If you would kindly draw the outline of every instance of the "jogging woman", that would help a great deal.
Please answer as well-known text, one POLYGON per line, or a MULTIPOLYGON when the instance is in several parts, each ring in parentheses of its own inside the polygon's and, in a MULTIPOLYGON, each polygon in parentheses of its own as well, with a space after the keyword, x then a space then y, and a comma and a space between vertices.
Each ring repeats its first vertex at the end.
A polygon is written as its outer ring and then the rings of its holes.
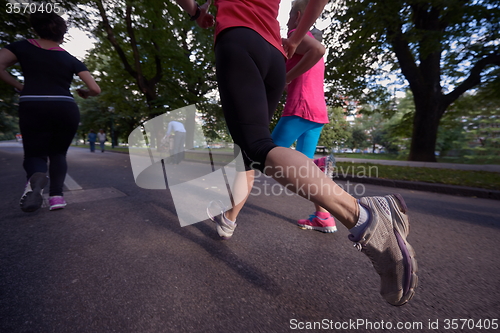
POLYGON ((19 124, 23 138, 24 158, 23 166, 28 180, 20 202, 21 209, 26 212, 34 212, 41 207, 43 200, 42 193, 50 177, 49 205, 51 210, 64 208, 66 204, 63 195, 63 185, 67 170, 66 153, 76 133, 80 118, 79 110, 69 89, 74 75, 78 75, 89 89, 79 89, 78 94, 84 98, 98 95, 101 90, 83 63, 78 60, 60 47, 68 28, 63 18, 54 13, 32 13, 29 20, 39 38, 15 42, 0 50, 0 79, 14 87, 20 93, 19 104, 19 124), (5 69, 19 62, 24 79, 24 84, 9 74, 5 69))
MULTIPOLYGON (((329 122, 324 93, 324 75, 325 67, 323 57, 326 48, 315 37, 312 33, 308 32, 299 45, 294 55, 286 61, 286 75, 287 97, 281 117, 272 133, 272 139, 277 146, 289 147, 296 141, 296 150, 313 159, 323 126, 329 122)), ((303 229, 316 230, 321 232, 330 233, 337 231, 335 220, 327 210, 315 204, 315 212, 306 219, 301 219, 297 221, 298 226, 303 229)), ((295 0, 292 4, 287 25, 289 30, 288 35, 293 34, 301 20, 309 0, 295 0)), ((328 166, 331 162, 328 157, 323 157, 313 161, 325 172, 329 173, 328 166)))

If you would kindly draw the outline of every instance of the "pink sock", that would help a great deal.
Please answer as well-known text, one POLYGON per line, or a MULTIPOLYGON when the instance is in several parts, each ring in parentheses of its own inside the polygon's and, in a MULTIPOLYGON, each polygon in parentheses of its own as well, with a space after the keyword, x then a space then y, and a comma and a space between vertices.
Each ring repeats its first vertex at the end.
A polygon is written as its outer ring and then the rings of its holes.
POLYGON ((315 215, 318 217, 322 219, 326 219, 330 217, 331 216, 329 212, 321 212, 317 211, 316 210, 315 215))

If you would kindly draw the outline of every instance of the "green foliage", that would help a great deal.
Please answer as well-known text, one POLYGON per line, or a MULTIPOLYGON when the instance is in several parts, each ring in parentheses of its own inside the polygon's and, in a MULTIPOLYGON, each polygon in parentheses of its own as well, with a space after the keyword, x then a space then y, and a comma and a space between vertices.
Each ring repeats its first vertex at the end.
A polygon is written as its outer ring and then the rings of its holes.
MULTIPOLYGON (((116 1, 112 3, 100 1, 89 1, 98 20, 86 20, 82 12, 72 14, 77 17, 80 25, 92 33, 98 41, 85 62, 94 74, 102 90, 102 94, 96 98, 104 110, 112 106, 114 113, 111 118, 124 140, 128 132, 145 121, 163 113, 191 104, 197 104, 197 108, 205 113, 209 125, 217 125, 206 130, 211 135, 216 135, 220 128, 213 119, 220 119, 220 110, 215 102, 207 97, 216 87, 215 80, 213 42, 213 31, 201 29, 193 22, 186 19, 186 15, 174 2, 149 0, 147 1, 116 1)), ((109 119, 108 111, 102 111, 102 116, 109 119)), ((89 112, 88 120, 97 121, 89 112)), ((82 7, 81 11, 90 10, 82 7)))
MULTIPOLYGON (((441 126, 443 130, 442 134, 445 138, 451 136, 451 142, 443 142, 449 145, 444 147, 452 151, 452 156, 456 156, 464 159, 472 159, 486 163, 495 160, 500 160, 500 97, 498 93, 500 79, 498 78, 489 81, 479 87, 476 91, 465 94, 451 106, 447 113, 442 117, 441 126)), ((438 145, 442 143, 438 139, 438 145)), ((445 156, 442 150, 441 156, 445 156)), ((444 149, 445 154, 448 151, 444 149)))
POLYGON ((19 132, 17 112, 18 108, 18 95, 14 91, 12 87, 6 84, 2 81, 0 81, 0 140, 4 140, 11 139, 15 138, 15 134, 19 132))
POLYGON ((412 132, 413 120, 415 112, 415 108, 411 91, 407 91, 405 97, 397 101, 396 110, 393 116, 384 123, 381 127, 381 135, 379 144, 383 146, 388 153, 399 153, 406 157, 407 154, 407 150, 410 146, 410 140, 412 132))
MULTIPOLYGON (((12 86, 7 85, 2 81, 0 81, 0 140, 15 139, 15 134, 19 131, 17 113, 17 97, 12 86)), ((12 13, 7 13, 6 9, 7 0, 0 1, 2 10, 0 12, 0 48, 23 38, 33 37, 33 33, 30 31, 30 27, 27 15, 12 13)), ((8 72, 15 76, 21 71, 19 65, 8 68, 8 72)))
POLYGON ((331 91, 327 94, 332 102, 348 97, 363 104, 369 104, 383 94, 385 81, 394 81, 388 74, 397 75, 397 83, 407 83, 414 95, 415 108, 412 121, 412 159, 433 160, 439 121, 448 106, 466 91, 472 89, 481 82, 486 82, 498 76, 498 66, 500 62, 500 8, 498 0, 460 1, 421 0, 415 1, 361 1, 338 1, 328 6, 324 16, 332 20, 332 25, 326 30, 325 43, 330 46, 327 64, 327 79, 331 84, 331 91))
POLYGON ((364 129, 358 126, 353 126, 351 134, 351 138, 346 142, 346 146, 349 147, 354 150, 355 149, 362 149, 368 146, 369 145, 368 140, 368 136, 366 133, 364 129))
POLYGON ((214 142, 221 141, 228 142, 232 142, 226 123, 224 120, 224 116, 222 108, 219 103, 211 102, 213 103, 206 103, 199 106, 198 108, 202 114, 203 124, 203 131, 205 136, 209 141, 214 142))
POLYGON ((416 167, 395 166, 366 163, 355 163, 337 162, 336 166, 339 174, 358 175, 368 177, 375 177, 385 179, 426 182, 462 186, 466 186, 496 190, 500 189, 500 173, 481 171, 473 171, 416 167))
POLYGON ((351 136, 350 128, 349 123, 345 119, 345 114, 342 108, 338 107, 328 107, 329 119, 329 123, 324 125, 321 134, 318 145, 324 146, 329 148, 334 147, 343 146, 351 136))
POLYGON ((4 0, 0 1, 1 8, 0 13, 0 47, 4 46, 20 39, 34 36, 33 32, 30 30, 30 26, 28 20, 28 15, 20 13, 8 13, 6 9, 6 4, 10 1, 4 0))
MULTIPOLYGON (((351 96, 364 103, 367 96, 383 88, 379 82, 390 74, 396 74, 402 80, 406 74, 401 72, 402 59, 396 57, 398 51, 393 39, 399 37, 408 44, 408 60, 415 61, 416 66, 434 52, 444 51, 441 74, 448 79, 456 79, 455 83, 462 81, 476 61, 486 55, 498 53, 498 46, 496 42, 500 37, 500 8, 497 0, 443 2, 438 0, 422 1, 363 1, 340 1, 327 7, 323 16, 332 20, 332 25, 327 29, 324 42, 331 46, 327 63, 327 78, 333 85, 333 96, 351 96), (426 17, 428 21, 417 21, 426 17)), ((489 69, 485 74, 489 77, 493 75, 489 69)))
MULTIPOLYGON (((15 138, 15 134, 20 132, 18 124, 18 118, 16 114, 12 112, 17 104, 11 100, 6 100, 0 99, 0 140, 10 140, 15 138)), ((15 97, 11 98, 14 99, 15 97)))

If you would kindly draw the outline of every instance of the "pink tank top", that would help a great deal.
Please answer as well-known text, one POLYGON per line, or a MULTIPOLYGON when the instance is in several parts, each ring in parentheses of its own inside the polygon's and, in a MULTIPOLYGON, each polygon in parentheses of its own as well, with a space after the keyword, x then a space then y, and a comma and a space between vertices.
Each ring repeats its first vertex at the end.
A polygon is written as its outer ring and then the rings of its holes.
POLYGON ((215 39, 225 29, 233 27, 246 27, 255 31, 260 35, 268 42, 280 51, 286 57, 281 40, 279 23, 277 20, 279 9, 280 0, 215 0, 215 5, 218 9, 216 18, 215 39))
MULTIPOLYGON (((329 123, 327 110, 324 93, 324 75, 325 67, 323 58, 321 58, 312 68, 291 82, 288 86, 288 92, 286 101, 282 116, 297 116, 310 121, 318 123, 329 123)), ((297 65, 302 55, 295 54, 291 59, 287 60, 286 67, 287 72, 297 65)), ((310 31, 307 35, 314 38, 310 31)), ((293 32, 292 29, 289 34, 293 32)))

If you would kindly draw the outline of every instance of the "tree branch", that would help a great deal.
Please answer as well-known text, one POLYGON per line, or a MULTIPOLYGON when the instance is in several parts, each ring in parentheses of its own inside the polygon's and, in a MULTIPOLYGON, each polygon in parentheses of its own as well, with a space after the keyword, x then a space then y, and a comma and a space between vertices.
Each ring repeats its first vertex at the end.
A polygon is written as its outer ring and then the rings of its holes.
POLYGON ((160 48, 156 42, 152 41, 154 47, 156 51, 155 60, 156 69, 156 73, 154 77, 148 81, 148 85, 156 85, 161 80, 163 76, 163 72, 161 60, 160 55, 159 57, 160 52, 160 48))
POLYGON ((417 31, 425 31, 418 43, 419 55, 420 63, 419 67, 420 73, 427 87, 432 90, 432 95, 435 96, 441 95, 442 88, 441 85, 441 56, 442 48, 441 41, 443 29, 448 25, 440 21, 441 9, 435 6, 424 4, 414 5, 415 16, 414 20, 417 31))
POLYGON ((411 51, 408 42, 404 38, 404 36, 400 25, 397 31, 388 31, 387 33, 388 39, 393 48, 399 63, 402 72, 408 81, 413 90, 419 88, 422 84, 422 79, 418 70, 415 60, 411 51))
POLYGON ((127 3, 126 10, 126 17, 125 15, 127 33, 130 39, 130 43, 134 60, 134 64, 135 70, 137 74, 136 79, 138 83, 139 87, 143 92, 143 93, 147 93, 147 88, 146 84, 142 70, 142 65, 141 67, 139 52, 136 39, 134 30, 132 26, 132 18, 131 20, 132 6, 127 3))
POLYGON ((493 53, 479 60, 472 68, 468 77, 458 86, 451 92, 444 96, 446 105, 449 105, 456 100, 460 96, 468 90, 481 83, 481 73, 485 67, 492 64, 500 67, 500 48, 493 53))
POLYGON ((97 0, 95 1, 102 19, 103 24, 107 35, 108 40, 110 41, 112 45, 115 49, 127 72, 133 77, 137 79, 137 72, 133 69, 129 63, 123 50, 120 46, 116 39, 112 28, 110 24, 101 0, 97 0))

